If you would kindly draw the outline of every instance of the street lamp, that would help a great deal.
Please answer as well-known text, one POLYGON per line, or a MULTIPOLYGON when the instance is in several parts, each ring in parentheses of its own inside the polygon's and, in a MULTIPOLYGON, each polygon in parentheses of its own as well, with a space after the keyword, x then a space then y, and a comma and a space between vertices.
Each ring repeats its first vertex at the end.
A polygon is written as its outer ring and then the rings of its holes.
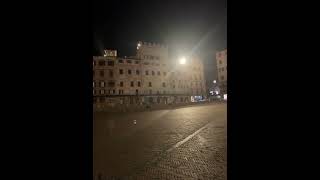
POLYGON ((180 64, 185 64, 186 63, 186 59, 187 58, 184 57, 180 58, 180 62, 179 60, 180 64))
POLYGON ((214 80, 213 82, 215 85, 216 81, 216 80, 214 80))

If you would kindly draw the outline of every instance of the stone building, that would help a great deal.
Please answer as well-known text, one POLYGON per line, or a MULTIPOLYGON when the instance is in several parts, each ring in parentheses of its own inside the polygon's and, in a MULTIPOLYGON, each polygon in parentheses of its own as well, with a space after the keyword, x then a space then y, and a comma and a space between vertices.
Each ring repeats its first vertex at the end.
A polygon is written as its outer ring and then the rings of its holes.
POLYGON ((180 103, 190 103, 196 99, 206 95, 205 88, 204 68, 201 60, 194 56, 186 59, 186 64, 179 64, 178 60, 169 59, 168 54, 168 47, 162 44, 139 42, 137 44, 137 52, 135 57, 124 58, 115 56, 93 56, 93 93, 94 109, 103 109, 113 107, 117 108, 130 107, 130 108, 173 104, 180 103))
POLYGON ((218 81, 220 89, 220 93, 223 94, 227 94, 227 50, 222 50, 224 51, 217 52, 216 55, 217 64, 218 76, 218 81))

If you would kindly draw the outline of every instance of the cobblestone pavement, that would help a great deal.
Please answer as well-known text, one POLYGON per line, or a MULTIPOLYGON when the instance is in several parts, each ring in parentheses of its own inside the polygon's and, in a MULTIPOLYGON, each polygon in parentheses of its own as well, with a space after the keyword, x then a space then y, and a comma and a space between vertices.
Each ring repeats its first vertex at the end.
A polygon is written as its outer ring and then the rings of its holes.
POLYGON ((117 177, 121 179, 226 179, 226 118, 226 104, 220 104, 197 107, 190 107, 172 110, 166 110, 115 115, 95 117, 94 130, 94 168, 95 178, 99 179, 96 175, 101 174, 101 179, 113 179, 110 177, 117 177), (178 147, 174 148, 169 152, 166 151, 204 126, 206 127, 178 147), (106 124, 110 123, 110 119, 115 119, 112 126, 112 130, 105 128, 106 124), (132 124, 133 120, 136 120, 137 124, 132 124))

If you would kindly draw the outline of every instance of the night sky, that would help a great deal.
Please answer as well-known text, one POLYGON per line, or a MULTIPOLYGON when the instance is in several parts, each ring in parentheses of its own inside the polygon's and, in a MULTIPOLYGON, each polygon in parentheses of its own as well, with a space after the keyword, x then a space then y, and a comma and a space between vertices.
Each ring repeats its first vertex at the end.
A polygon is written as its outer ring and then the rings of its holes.
POLYGON ((102 55, 103 49, 117 49, 119 56, 130 56, 135 55, 136 45, 137 41, 155 42, 168 44, 171 57, 194 53, 198 54, 203 60, 206 68, 205 71, 208 82, 216 78, 216 73, 215 52, 227 48, 227 4, 226 0, 209 0, 205 1, 195 0, 191 1, 187 0, 174 0, 168 1, 164 0, 160 1, 146 0, 94 0, 93 11, 93 55, 102 55))

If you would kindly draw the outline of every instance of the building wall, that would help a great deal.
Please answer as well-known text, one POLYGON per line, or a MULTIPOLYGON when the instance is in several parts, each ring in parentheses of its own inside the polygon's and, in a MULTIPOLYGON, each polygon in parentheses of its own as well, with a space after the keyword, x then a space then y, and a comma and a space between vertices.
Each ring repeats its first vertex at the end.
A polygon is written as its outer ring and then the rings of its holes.
POLYGON ((186 64, 182 65, 168 58, 168 48, 163 45, 150 45, 147 43, 143 43, 137 50, 137 56, 129 58, 93 56, 93 60, 94 64, 93 69, 94 79, 93 77, 94 85, 93 89, 94 103, 97 104, 111 104, 112 106, 118 104, 144 104, 161 103, 165 104, 172 103, 181 103, 190 102, 192 96, 199 95, 197 96, 206 95, 206 91, 204 73, 204 68, 201 60, 195 57, 190 58, 186 64), (140 87, 138 86, 138 82, 140 82, 140 87), (136 74, 138 70, 140 74, 136 74), (123 84, 121 87, 121 81, 123 84), (133 87, 131 84, 133 81, 133 87), (151 82, 151 88, 149 85, 151 82))
POLYGON ((225 50, 218 52, 216 55, 217 64, 218 80, 220 87, 222 93, 226 93, 227 91, 227 50, 225 50))

